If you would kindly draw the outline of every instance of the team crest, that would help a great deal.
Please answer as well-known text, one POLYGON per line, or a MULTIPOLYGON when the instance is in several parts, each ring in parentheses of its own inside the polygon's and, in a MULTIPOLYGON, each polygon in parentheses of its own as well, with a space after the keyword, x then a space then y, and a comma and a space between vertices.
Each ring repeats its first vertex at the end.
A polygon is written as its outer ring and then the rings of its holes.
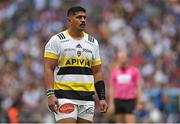
POLYGON ((82 47, 79 43, 76 47, 77 51, 77 56, 80 57, 82 53, 82 47))
POLYGON ((81 51, 77 51, 77 56, 80 57, 81 55, 81 51))

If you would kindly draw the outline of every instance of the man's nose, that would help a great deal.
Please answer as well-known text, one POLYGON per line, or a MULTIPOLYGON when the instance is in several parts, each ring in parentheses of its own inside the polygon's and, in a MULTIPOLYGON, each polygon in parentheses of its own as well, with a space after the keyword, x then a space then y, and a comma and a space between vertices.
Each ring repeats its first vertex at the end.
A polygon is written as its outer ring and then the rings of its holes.
POLYGON ((81 21, 85 22, 85 18, 83 17, 82 16, 81 21))

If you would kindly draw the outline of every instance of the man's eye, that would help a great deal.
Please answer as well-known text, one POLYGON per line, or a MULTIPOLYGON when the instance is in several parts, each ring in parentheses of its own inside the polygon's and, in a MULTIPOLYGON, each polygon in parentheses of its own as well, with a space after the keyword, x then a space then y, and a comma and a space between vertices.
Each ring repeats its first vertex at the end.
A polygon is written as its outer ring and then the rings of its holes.
POLYGON ((86 19, 86 16, 78 16, 75 18, 81 19, 82 18, 86 19))

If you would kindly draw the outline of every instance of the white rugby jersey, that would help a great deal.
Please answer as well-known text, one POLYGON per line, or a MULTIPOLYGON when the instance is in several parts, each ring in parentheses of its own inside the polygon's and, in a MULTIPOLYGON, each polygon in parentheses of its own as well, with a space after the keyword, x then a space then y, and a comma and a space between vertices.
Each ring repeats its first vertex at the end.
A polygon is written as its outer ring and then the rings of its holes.
POLYGON ((46 58, 57 59, 58 61, 57 65, 54 71, 54 88, 56 97, 61 98, 65 98, 74 100, 89 101, 93 101, 93 99, 92 94, 93 96, 95 90, 94 85, 94 80, 93 73, 91 67, 93 66, 100 65, 101 61, 99 53, 99 46, 97 40, 90 35, 86 33, 84 33, 84 37, 80 40, 77 41, 70 36, 67 30, 64 31, 51 37, 49 41, 46 45, 45 48, 44 57, 46 58))

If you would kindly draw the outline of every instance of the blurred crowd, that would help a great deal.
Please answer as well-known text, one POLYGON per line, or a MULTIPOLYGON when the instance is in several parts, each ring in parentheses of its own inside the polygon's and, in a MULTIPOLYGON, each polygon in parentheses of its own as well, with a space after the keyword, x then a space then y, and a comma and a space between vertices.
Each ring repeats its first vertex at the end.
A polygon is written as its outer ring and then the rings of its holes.
MULTIPOLYGON (((43 76, 43 58, 44 46, 52 35, 66 29, 66 10, 73 5, 80 5, 87 10, 88 18, 87 32, 93 35, 99 42, 103 67, 104 77, 107 83, 107 92, 109 86, 108 82, 111 71, 116 64, 116 55, 118 51, 128 51, 130 58, 130 62, 135 65, 140 69, 142 77, 143 92, 143 97, 144 109, 136 113, 139 122, 152 122, 171 123, 180 122, 180 0, 1 0, 0 3, 0 122, 50 122, 54 122, 53 116, 47 108, 47 98, 45 95, 43 76)), ((115 122, 111 112, 102 115, 97 112, 95 118, 95 122, 115 122)))

